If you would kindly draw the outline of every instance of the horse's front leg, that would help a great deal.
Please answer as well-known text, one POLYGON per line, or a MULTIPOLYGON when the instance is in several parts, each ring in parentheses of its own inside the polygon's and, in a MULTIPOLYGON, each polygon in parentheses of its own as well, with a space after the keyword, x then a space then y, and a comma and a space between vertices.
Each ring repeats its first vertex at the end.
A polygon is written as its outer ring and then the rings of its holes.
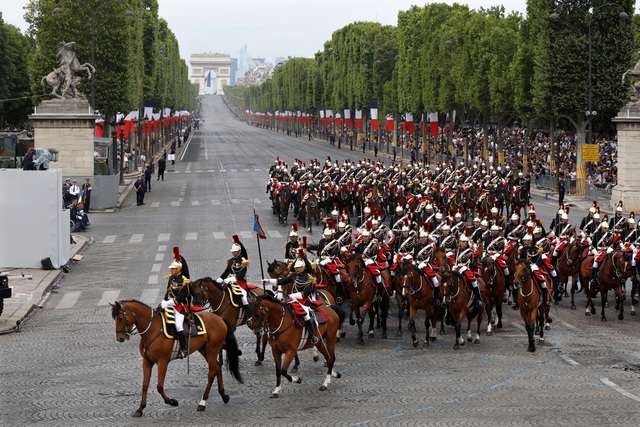
POLYGON ((294 365, 291 370, 291 373, 297 373, 300 363, 299 355, 296 353, 294 360, 294 365))
MULTIPOLYGON (((374 337, 374 328, 377 316, 379 319, 379 308, 378 310, 374 309, 374 304, 370 303, 365 312, 366 313, 368 314, 369 320, 368 336, 370 339, 374 337)), ((379 305, 380 304, 376 303, 375 307, 378 307, 379 305)))
POLYGON ((401 337, 402 335, 402 319, 404 314, 402 308, 402 297, 401 292, 396 292, 396 299, 398 311, 398 327, 396 335, 397 337, 401 337))
POLYGON ((150 380, 154 363, 150 361, 146 358, 143 358, 143 377, 142 392, 141 401, 138 409, 134 412, 133 417, 141 417, 144 409, 145 409, 147 401, 147 397, 150 380))
POLYGON ((607 304, 607 290, 603 289, 600 289, 601 297, 601 319, 602 323, 607 321, 605 314, 605 308, 607 304))
POLYGON ((456 335, 455 339, 454 350, 458 350, 460 349, 460 345, 464 345, 465 343, 464 339, 461 338, 461 319, 457 319, 456 323, 455 324, 455 333, 456 335))
POLYGON ((295 346, 284 353, 284 361, 282 367, 282 374, 289 382, 293 382, 298 384, 302 382, 301 377, 295 376, 290 376, 287 371, 289 366, 294 359, 297 355, 297 347, 295 346))
POLYGON ((418 347, 418 339, 417 341, 416 334, 417 330, 415 324, 415 315, 417 310, 412 306, 410 305, 409 313, 408 328, 411 334, 412 343, 414 347, 418 347))
POLYGON ((616 288, 616 293, 617 305, 619 305, 619 310, 618 319, 623 321, 624 317, 624 306, 623 302, 625 298, 625 295, 623 290, 621 286, 620 286, 616 288))
POLYGON ((282 363, 282 354, 275 350, 275 344, 272 344, 272 352, 275 363, 276 371, 276 387, 272 393, 271 398, 278 398, 280 393, 282 389, 281 385, 282 367, 281 369, 282 363))
MULTIPOLYGON (((218 384, 218 391, 225 404, 229 401, 229 396, 225 394, 221 369, 221 364, 215 359, 211 361, 208 361, 209 365, 208 374, 208 379, 206 387, 202 397, 197 407, 197 411, 203 411, 205 410, 211 387, 214 379, 217 378, 218 384)), ((207 354, 204 347, 198 351, 203 355, 206 361, 207 359, 207 354)), ((223 353, 220 350, 220 355, 223 353)))
POLYGON ((158 368, 158 377, 157 390, 162 397, 165 403, 174 406, 178 406, 178 400, 170 398, 165 394, 164 387, 164 382, 169 361, 164 359, 157 362, 158 368))

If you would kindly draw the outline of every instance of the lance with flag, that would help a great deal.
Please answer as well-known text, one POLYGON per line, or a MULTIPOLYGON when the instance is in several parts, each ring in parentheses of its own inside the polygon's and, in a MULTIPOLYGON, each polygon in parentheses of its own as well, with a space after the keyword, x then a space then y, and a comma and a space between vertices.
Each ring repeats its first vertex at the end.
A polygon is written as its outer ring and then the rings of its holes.
MULTIPOLYGON (((261 253, 261 249, 260 242, 261 239, 267 239, 266 233, 261 225, 259 217, 254 208, 254 222, 253 231, 256 232, 256 236, 260 263, 261 280, 264 279, 263 264, 261 253)), ((266 294, 264 280, 262 280, 263 286, 263 290, 266 294)))

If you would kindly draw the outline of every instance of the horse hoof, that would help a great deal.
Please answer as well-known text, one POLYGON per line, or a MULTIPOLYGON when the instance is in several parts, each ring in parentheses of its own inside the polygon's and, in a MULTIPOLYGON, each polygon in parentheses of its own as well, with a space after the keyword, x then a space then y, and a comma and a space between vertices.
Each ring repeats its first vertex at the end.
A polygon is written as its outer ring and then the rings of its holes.
POLYGON ((607 307, 609 307, 609 303, 607 302, 605 302, 605 307, 609 308, 607 307))
POLYGON ((546 330, 550 330, 550 325, 546 324, 548 325, 545 325, 544 329, 546 330))
POLYGON ((415 339, 412 343, 414 348, 417 348, 418 346, 418 341, 416 340, 415 339))
POLYGON ((635 311, 631 311, 631 313, 630 314, 634 316, 636 315, 635 311))
POLYGON ((374 332, 373 331, 370 331, 368 332, 368 336, 371 340, 374 336, 374 332))
POLYGON ((623 314, 621 312, 618 316, 618 320, 623 320, 624 318, 623 314))
POLYGON ((328 365, 326 361, 323 363, 323 367, 326 368, 328 367, 328 365))
POLYGON ((132 417, 136 417, 137 418, 142 416, 142 411, 140 410, 136 410, 132 415, 132 417))
POLYGON ((301 377, 297 377, 296 381, 295 382, 296 384, 300 384, 302 383, 302 379, 301 377))
POLYGON ((607 320, 608 319, 604 316, 602 316, 601 321, 602 322, 606 322, 607 320))
POLYGON ((425 340, 423 343, 423 348, 425 347, 429 347, 430 344, 428 340, 425 340))
POLYGON ((238 352, 238 356, 242 356, 242 351, 240 350, 238 350, 237 354, 238 352))
POLYGON ((571 310, 576 310, 576 308, 575 304, 572 304, 571 306, 571 310))
POLYGON ((364 345, 364 339, 361 337, 360 336, 357 340, 357 343, 361 345, 364 345))
POLYGON ((295 373, 294 374, 298 372, 298 368, 294 366, 294 367, 291 368, 291 373, 295 373))
POLYGON ((198 405, 197 407, 197 411, 203 411, 207 408, 206 407, 202 405, 198 405))
POLYGON ((279 397, 278 393, 271 393, 273 394, 269 397, 273 398, 277 398, 279 397))
POLYGON ((591 312, 587 311, 585 314, 585 315, 590 317, 592 315, 591 312))
POLYGON ((319 358, 318 356, 314 356, 313 359, 314 362, 318 362, 319 358))
POLYGON ((430 341, 433 342, 437 341, 436 340, 436 337, 434 336, 435 337, 430 337, 430 341))
POLYGON ((474 340, 470 337, 468 337, 467 340, 467 342, 471 342, 474 340))
POLYGON ((455 343, 453 349, 455 350, 459 350, 460 348, 459 344, 455 343))
POLYGON ((527 349, 528 352, 530 352, 534 353, 536 349, 535 346, 536 345, 529 345, 527 349))
POLYGON ((487 331, 486 334, 487 336, 491 336, 492 335, 492 331, 487 331))
POLYGON ((355 325, 356 322, 355 319, 350 319, 349 321, 350 325, 353 325, 351 326, 355 325))
POLYGON ((327 391, 327 387, 324 385, 322 385, 319 389, 319 391, 327 391))
POLYGON ((496 328, 501 329, 503 326, 502 322, 500 319, 496 325, 496 328))
POLYGON ((381 334, 381 338, 383 339, 387 339, 387 334, 388 333, 384 332, 381 334))
MULTIPOLYGON (((226 395, 226 394, 222 396, 222 399, 225 404, 227 404, 228 403, 230 399, 229 395, 226 395)), ((203 407, 204 409, 204 406, 203 407)))
POLYGON ((340 334, 340 338, 344 338, 346 335, 346 331, 341 331, 340 334))
POLYGON ((444 335, 447 333, 443 330, 440 330, 439 333, 442 337, 444 335))
POLYGON ((169 399, 168 404, 175 407, 178 406, 178 401, 175 399, 169 399))
POLYGON ((258 360, 256 360, 254 364, 254 366, 261 366, 262 364, 262 362, 258 360))
POLYGON ((596 314, 596 310, 593 306, 591 309, 591 314, 594 315, 596 314))
POLYGON ((480 343, 480 339, 478 338, 477 337, 474 341, 474 344, 478 344, 480 343))

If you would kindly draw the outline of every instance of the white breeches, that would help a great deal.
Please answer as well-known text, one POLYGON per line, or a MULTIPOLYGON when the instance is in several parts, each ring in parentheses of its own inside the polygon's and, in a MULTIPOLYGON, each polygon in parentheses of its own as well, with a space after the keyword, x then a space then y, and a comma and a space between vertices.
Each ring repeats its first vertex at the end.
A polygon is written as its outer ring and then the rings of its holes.
POLYGON ((176 329, 179 332, 183 331, 184 315, 179 311, 174 308, 174 314, 176 329))

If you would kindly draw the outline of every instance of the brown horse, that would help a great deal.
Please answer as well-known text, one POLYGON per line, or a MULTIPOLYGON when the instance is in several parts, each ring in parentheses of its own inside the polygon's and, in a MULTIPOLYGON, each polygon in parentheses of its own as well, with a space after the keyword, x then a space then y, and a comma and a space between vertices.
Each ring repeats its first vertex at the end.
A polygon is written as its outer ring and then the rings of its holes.
POLYGON ((320 201, 318 197, 315 192, 311 193, 308 199, 305 204, 301 213, 303 223, 309 233, 312 233, 312 223, 315 219, 316 226, 318 226, 320 222, 320 201))
POLYGON ((424 322, 426 330, 423 346, 429 346, 429 340, 436 341, 436 324, 438 320, 442 318, 443 312, 442 306, 433 306, 434 295, 433 288, 429 278, 419 270, 417 266, 407 263, 403 263, 398 274, 402 284, 403 293, 408 294, 409 310, 409 318, 408 327, 411 334, 413 347, 418 347, 418 342, 416 335, 415 316, 418 310, 425 310, 425 320, 424 322))
MULTIPOLYGON (((227 320, 232 325, 234 332, 238 326, 245 325, 249 316, 241 306, 234 305, 230 295, 228 286, 216 283, 211 277, 206 277, 195 280, 192 284, 192 294, 194 304, 210 309, 210 311, 227 320)), ((257 355, 256 366, 260 366, 264 359, 264 355, 266 346, 266 342, 258 331, 256 334, 256 347, 255 351, 257 355)), ((254 298, 265 293, 260 287, 252 287, 250 291, 254 298)))
POLYGON ((288 185, 284 185, 277 196, 277 210, 280 224, 283 225, 287 224, 288 218, 288 214, 291 203, 292 198, 290 189, 288 185))
POLYGON ((469 304, 473 294, 467 288, 462 277, 459 277, 458 272, 447 271, 442 274, 442 288, 443 304, 446 304, 447 308, 455 327, 456 337, 454 346, 454 350, 459 350, 460 346, 465 344, 464 340, 461 336, 461 325, 464 318, 468 320, 467 335, 468 342, 474 341, 477 345, 480 341, 480 330, 482 319, 483 307, 476 307, 475 303, 469 304), (472 337, 471 328, 471 322, 476 317, 477 325, 476 337, 472 337))
MULTIPOLYGON (((281 391, 281 376, 285 377, 289 382, 301 383, 302 379, 297 376, 291 376, 287 373, 287 369, 299 350, 309 349, 314 346, 309 336, 303 335, 303 327, 297 322, 288 305, 268 295, 263 295, 258 297, 256 304, 256 309, 248 324, 252 327, 260 327, 267 333, 276 366, 276 387, 272 393, 271 397, 277 398, 281 391)), ((326 391, 332 377, 341 378, 340 373, 333 371, 335 360, 335 349, 337 332, 344 319, 344 315, 339 307, 322 305, 316 309, 325 317, 326 322, 317 326, 318 334, 321 338, 315 347, 324 357, 328 368, 325 379, 319 391, 326 391)))
POLYGON ((592 270, 586 267, 592 263, 593 255, 588 256, 581 261, 580 274, 581 283, 586 284, 585 288, 585 292, 587 296, 586 310, 585 314, 589 316, 596 313, 593 301, 593 299, 600 291, 601 299, 601 321, 607 321, 605 314, 605 307, 607 304, 607 292, 612 289, 616 295, 616 310, 619 310, 618 319, 623 321, 624 315, 624 307, 623 302, 625 298, 623 287, 627 279, 627 268, 631 266, 631 261, 632 253, 627 253, 617 250, 610 254, 606 255, 604 260, 597 273, 595 287, 591 283, 592 270))
MULTIPOLYGON (((324 282, 316 284, 316 300, 324 303, 327 305, 332 305, 336 304, 334 293, 335 293, 335 286, 328 286, 324 282)), ((267 262, 268 267, 267 272, 270 278, 277 279, 289 276, 291 272, 285 263, 274 259, 273 263, 267 262)), ((282 294, 282 300, 289 294, 292 293, 292 284, 277 287, 273 290, 282 294)), ((323 277, 317 265, 316 271, 317 277, 323 277)))
POLYGON ((571 278, 571 310, 576 310, 575 299, 575 293, 580 292, 581 288, 579 287, 580 263, 581 254, 582 250, 582 246, 579 240, 575 239, 567 245, 558 257, 557 264, 558 282, 566 291, 568 284, 569 278, 571 278))
POLYGON ((480 217, 483 218, 491 215, 491 208, 495 206, 496 198, 496 186, 494 185, 488 188, 490 189, 479 204, 478 209, 480 213, 480 217))
POLYGON ((540 337, 539 339, 541 346, 544 342, 544 323, 548 315, 549 309, 545 307, 544 301, 542 301, 542 295, 533 281, 531 267, 527 261, 522 261, 517 264, 515 268, 513 285, 518 291, 518 303, 521 316, 523 318, 528 336, 528 352, 535 352, 535 343, 534 334, 537 327, 540 337))
MULTIPOLYGON (((112 316, 115 321, 116 335, 116 340, 120 342, 127 340, 134 334, 140 334, 140 352, 143 362, 143 375, 142 396, 139 408, 134 412, 133 417, 140 417, 146 406, 148 389, 153 366, 158 364, 158 372, 157 389, 167 405, 178 406, 178 401, 167 396, 164 390, 164 382, 168 364, 171 360, 175 340, 166 338, 163 332, 163 323, 161 319, 160 311, 156 311, 142 302, 134 300, 125 300, 112 303, 112 316)), ((227 364, 232 375, 239 383, 243 382, 239 367, 239 350, 232 326, 224 319, 212 313, 200 311, 199 315, 207 334, 191 336, 188 341, 189 353, 199 351, 208 363, 208 381, 203 395, 197 407, 198 411, 204 410, 214 378, 218 380, 218 391, 224 403, 228 402, 229 398, 224 389, 221 366, 217 359, 224 345, 227 356, 227 364)))
POLYGON ((484 302, 488 320, 487 335, 492 335, 492 327, 494 324, 497 329, 502 329, 502 307, 505 290, 505 279, 504 274, 497 264, 495 260, 490 257, 486 257, 481 260, 481 266, 482 278, 486 286, 484 302), (495 306, 496 316, 493 316, 493 310, 495 306))
POLYGON ((352 255, 346 265, 346 269, 350 280, 349 292, 352 309, 355 315, 355 322, 358 327, 358 332, 357 343, 364 344, 362 327, 365 317, 369 315, 370 322, 368 332, 369 338, 374 337, 374 323, 376 311, 380 317, 382 332, 382 338, 387 338, 387 328, 386 323, 389 305, 389 295, 385 291, 382 296, 382 301, 375 301, 376 292, 376 288, 362 258, 362 254, 352 255))
POLYGON ((509 207, 508 212, 513 212, 517 206, 520 210, 520 212, 524 212, 529 205, 530 197, 529 191, 524 187, 520 187, 519 191, 513 195, 510 208, 509 207))

